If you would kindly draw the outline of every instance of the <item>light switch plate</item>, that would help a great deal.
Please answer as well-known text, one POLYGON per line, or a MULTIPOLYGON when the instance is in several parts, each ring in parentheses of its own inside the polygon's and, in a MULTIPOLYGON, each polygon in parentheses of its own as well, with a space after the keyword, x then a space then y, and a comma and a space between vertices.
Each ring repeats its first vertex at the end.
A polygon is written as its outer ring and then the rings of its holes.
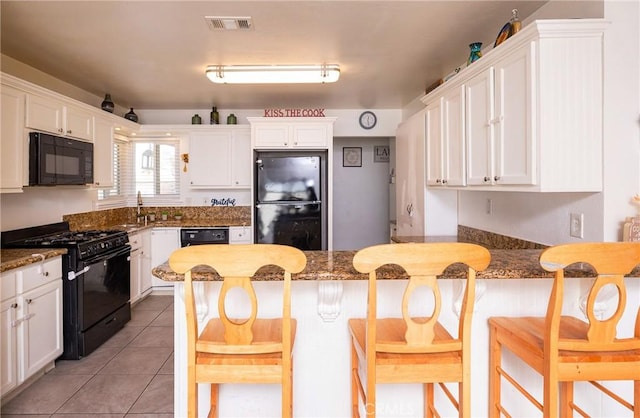
POLYGON ((583 238, 584 232, 584 215, 581 213, 570 213, 570 236, 577 238, 583 238))

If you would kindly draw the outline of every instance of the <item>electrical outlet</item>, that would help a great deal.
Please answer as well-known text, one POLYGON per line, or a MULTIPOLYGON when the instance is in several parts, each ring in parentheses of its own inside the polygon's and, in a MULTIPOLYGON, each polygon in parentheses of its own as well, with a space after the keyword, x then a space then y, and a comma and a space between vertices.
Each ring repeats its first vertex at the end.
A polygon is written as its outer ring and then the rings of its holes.
POLYGON ((577 238, 583 238, 584 232, 584 215, 581 213, 570 213, 570 236, 577 238))
POLYGON ((492 199, 488 198, 486 200, 486 214, 490 215, 492 214, 493 206, 492 199))

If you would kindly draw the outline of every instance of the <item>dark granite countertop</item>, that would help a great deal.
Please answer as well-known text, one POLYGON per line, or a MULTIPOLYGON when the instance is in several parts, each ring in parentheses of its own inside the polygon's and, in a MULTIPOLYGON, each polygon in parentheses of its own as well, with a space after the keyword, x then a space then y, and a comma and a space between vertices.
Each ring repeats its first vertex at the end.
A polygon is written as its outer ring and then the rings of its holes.
MULTIPOLYGON (((489 249, 491 256, 491 261, 487 269, 477 273, 477 279, 539 279, 552 278, 554 274, 543 269, 538 262, 542 249, 489 249)), ((357 251, 305 251, 307 258, 307 267, 300 273, 292 275, 292 280, 366 280, 369 276, 357 272, 353 267, 352 260, 357 251)), ((181 281, 185 278, 171 270, 167 261, 152 270, 154 276, 166 281, 181 281)), ((385 266, 379 270, 378 278, 383 280, 388 279, 407 279, 408 277, 404 271, 396 266, 385 266)), ((203 267, 194 269, 193 274, 193 279, 199 281, 216 281, 221 279, 212 269, 203 267)), ((596 277, 594 272, 588 265, 580 264, 566 271, 566 277, 596 277)), ((440 278, 447 279, 466 278, 466 270, 462 264, 456 264, 446 269, 440 278)), ((280 280, 276 267, 267 267, 259 269, 254 279, 262 281, 280 280)), ((640 277, 640 266, 629 275, 635 277, 640 277)))
MULTIPOLYGON (((487 269, 477 274, 477 278, 489 279, 550 278, 554 276, 540 267, 538 260, 542 250, 490 250, 492 258, 490 265, 487 269)), ((357 272, 353 267, 352 261, 355 251, 305 251, 307 258, 307 265, 303 272, 291 275, 293 280, 366 280, 368 276, 357 272)), ((152 270, 153 275, 166 281, 183 281, 183 276, 172 271, 166 262, 152 270)), ((378 275, 379 279, 407 279, 406 273, 397 267, 388 266, 381 269, 378 275)), ((211 281, 220 280, 219 276, 212 270, 204 267, 193 271, 193 280, 204 281, 211 281)), ((257 272, 256 279, 266 281, 279 279, 276 268, 265 267, 257 272)), ((465 277, 466 271, 461 265, 451 265, 440 278, 460 278, 465 277)), ((587 270, 578 270, 576 276, 593 276, 591 272, 587 270)))
POLYGON ((201 228, 220 227, 250 227, 252 226, 236 219, 217 219, 215 220, 179 220, 181 221, 173 220, 148 222, 147 225, 132 223, 120 223, 108 224, 103 227, 103 229, 117 230, 133 233, 154 228, 186 228, 197 227, 201 228))
POLYGON ((57 248, 55 249, 4 249, 0 250, 0 272, 4 272, 10 270, 22 267, 42 261, 41 254, 45 260, 51 258, 63 255, 67 253, 67 250, 62 248, 57 248))

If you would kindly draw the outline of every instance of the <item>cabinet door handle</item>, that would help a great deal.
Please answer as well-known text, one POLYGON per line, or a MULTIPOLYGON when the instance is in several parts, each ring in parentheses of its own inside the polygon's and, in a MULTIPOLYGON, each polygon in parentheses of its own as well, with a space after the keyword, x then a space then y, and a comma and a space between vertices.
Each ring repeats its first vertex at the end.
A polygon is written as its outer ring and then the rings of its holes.
POLYGON ((440 179, 436 179, 436 184, 440 184, 441 182, 441 180, 440 179))
POLYGON ((64 132, 62 128, 59 128, 57 131, 61 133, 63 133, 64 132))
POLYGON ((443 185, 447 183, 447 180, 445 179, 443 179, 442 182, 443 185))
POLYGON ((490 177, 486 176, 483 178, 484 182, 488 182, 492 179, 490 177))
POLYGON ((72 130, 67 130, 67 134, 71 134, 72 132, 72 130))
POLYGON ((494 176, 494 181, 499 181, 500 180, 500 176, 494 176))
POLYGON ((31 299, 25 299, 25 301, 27 304, 31 304, 33 300, 31 299))
POLYGON ((17 309, 18 305, 17 303, 13 303, 9 306, 13 309, 17 309))

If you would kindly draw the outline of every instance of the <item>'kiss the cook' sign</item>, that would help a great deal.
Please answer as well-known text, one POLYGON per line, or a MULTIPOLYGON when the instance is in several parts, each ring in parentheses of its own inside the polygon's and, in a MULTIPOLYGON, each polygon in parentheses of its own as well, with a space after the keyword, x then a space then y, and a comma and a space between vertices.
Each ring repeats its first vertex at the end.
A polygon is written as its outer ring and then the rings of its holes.
POLYGON ((325 109, 296 109, 292 108, 290 109, 284 108, 286 109, 264 109, 264 117, 325 117, 325 109))

